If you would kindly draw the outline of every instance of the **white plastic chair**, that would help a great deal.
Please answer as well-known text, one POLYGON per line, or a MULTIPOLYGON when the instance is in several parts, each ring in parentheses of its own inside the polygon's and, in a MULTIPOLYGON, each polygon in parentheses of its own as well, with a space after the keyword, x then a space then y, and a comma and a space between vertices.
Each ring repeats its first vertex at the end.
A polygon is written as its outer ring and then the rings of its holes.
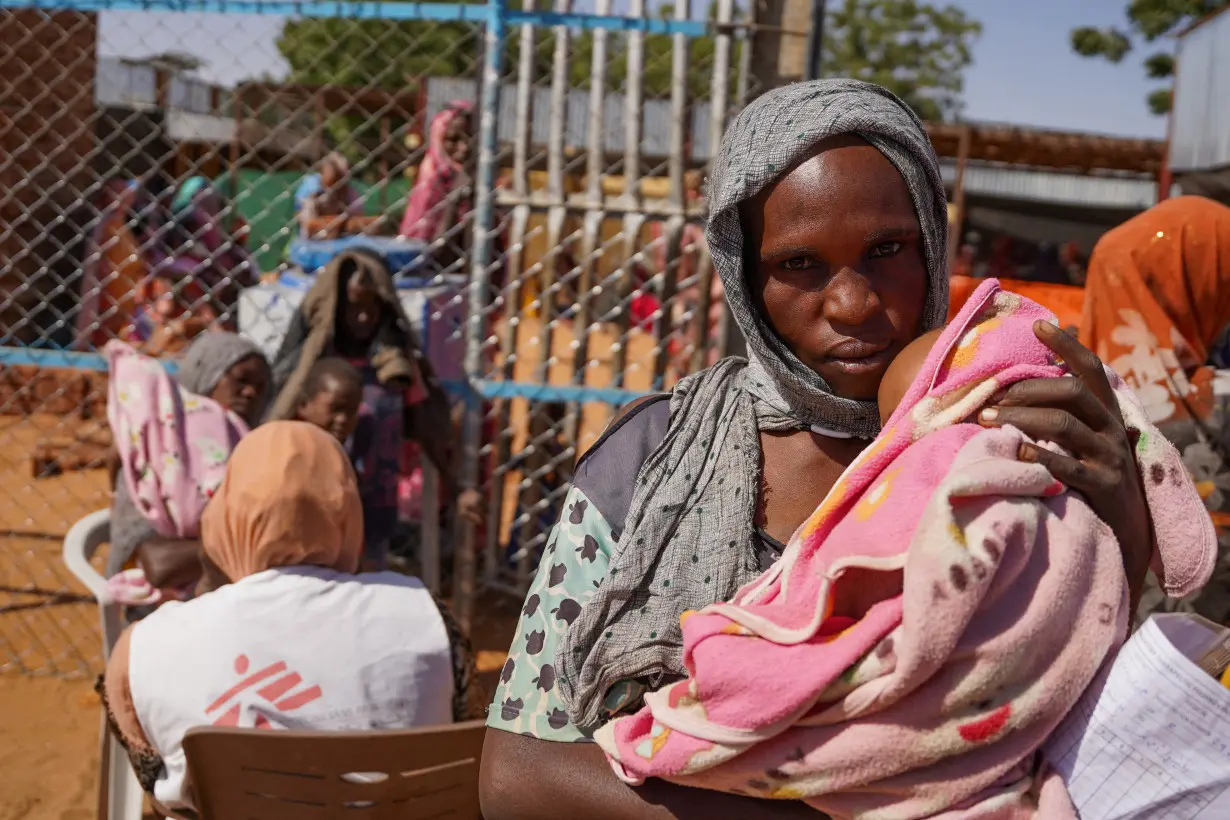
MULTIPOLYGON (((98 602, 103 640, 103 660, 107 659, 124 626, 122 607, 110 598, 105 578, 95 570, 90 561, 97 548, 110 540, 110 509, 90 513, 75 523, 66 535, 63 546, 63 559, 67 568, 90 592, 98 602)), ((131 767, 127 754, 110 732, 104 716, 102 723, 100 742, 99 791, 99 817, 104 820, 142 820, 144 794, 131 767)))

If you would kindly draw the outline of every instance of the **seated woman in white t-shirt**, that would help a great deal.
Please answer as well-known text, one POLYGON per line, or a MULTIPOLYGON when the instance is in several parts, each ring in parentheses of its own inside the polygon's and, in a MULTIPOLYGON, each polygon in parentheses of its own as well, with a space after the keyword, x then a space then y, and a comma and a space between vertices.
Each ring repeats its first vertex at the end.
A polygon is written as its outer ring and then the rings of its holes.
POLYGON ((201 536, 206 574, 218 587, 186 603, 169 603, 124 632, 111 655, 102 686, 111 724, 129 750, 143 787, 168 808, 193 808, 182 741, 187 729, 203 725, 322 730, 390 729, 443 724, 480 717, 486 702, 476 683, 472 654, 463 636, 419 580, 390 572, 355 575, 363 548, 363 519, 356 479, 342 446, 328 433, 303 422, 274 422, 258 428, 239 443, 230 458, 224 481, 202 515, 201 536))

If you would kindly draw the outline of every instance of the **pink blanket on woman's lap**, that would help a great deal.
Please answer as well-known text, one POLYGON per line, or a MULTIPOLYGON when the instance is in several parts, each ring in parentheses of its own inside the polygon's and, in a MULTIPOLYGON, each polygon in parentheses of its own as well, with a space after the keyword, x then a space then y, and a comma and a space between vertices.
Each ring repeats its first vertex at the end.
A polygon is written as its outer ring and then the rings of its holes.
MULTIPOLYGON (((649 695, 641 712, 609 723, 595 735, 619 774, 632 782, 655 776, 683 784, 776 799, 801 799, 836 818, 1075 818, 1063 783, 1041 765, 1036 752, 1125 636, 1129 612, 1120 552, 1114 536, 1084 502, 1039 465, 1016 459, 1023 436, 1013 428, 985 429, 967 421, 1000 389, 1017 381, 1067 372, 1032 332, 1033 321, 1052 318, 1043 308, 986 281, 940 338, 903 401, 875 442, 850 466, 819 508, 795 535, 779 564, 728 602, 684 615, 684 654, 690 677, 649 695), (853 592, 884 589, 866 611, 840 611, 853 592)), ((1172 595, 1184 595, 1207 581, 1216 553, 1215 532, 1174 448, 1151 426, 1129 390, 1116 377, 1113 382, 1127 426, 1140 432, 1137 455, 1159 549, 1153 564, 1172 595)))

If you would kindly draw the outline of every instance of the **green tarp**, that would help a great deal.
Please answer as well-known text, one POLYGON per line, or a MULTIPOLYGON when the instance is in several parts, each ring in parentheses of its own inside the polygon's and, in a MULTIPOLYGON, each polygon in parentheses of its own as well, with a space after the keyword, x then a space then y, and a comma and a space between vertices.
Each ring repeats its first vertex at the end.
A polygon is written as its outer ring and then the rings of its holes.
MULTIPOLYGON (((216 181, 219 190, 226 192, 250 228, 248 246, 262 272, 272 272, 285 258, 285 251, 290 240, 297 232, 294 216, 294 192, 306 174, 302 172, 267 172, 251 169, 240 169, 235 191, 232 187, 229 173, 216 181)), ((390 214, 393 226, 399 224, 409 187, 409 179, 400 177, 376 183, 353 182, 364 203, 364 213, 368 215, 390 214)))

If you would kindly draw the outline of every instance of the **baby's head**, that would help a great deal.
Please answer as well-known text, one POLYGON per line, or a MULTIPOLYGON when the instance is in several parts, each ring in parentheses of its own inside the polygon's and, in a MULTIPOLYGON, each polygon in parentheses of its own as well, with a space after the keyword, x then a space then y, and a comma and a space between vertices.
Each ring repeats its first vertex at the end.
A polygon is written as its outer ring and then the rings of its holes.
POLYGON ((938 328, 922 335, 906 346, 890 364, 883 377, 878 390, 878 405, 881 423, 886 423, 901 402, 926 360, 932 348, 942 333, 944 328, 938 328))
POLYGON ((340 442, 344 443, 353 432, 357 423, 362 397, 362 377, 358 370, 343 359, 337 358, 323 358, 316 362, 309 372, 300 396, 296 412, 297 419, 314 425, 330 433, 340 442))

